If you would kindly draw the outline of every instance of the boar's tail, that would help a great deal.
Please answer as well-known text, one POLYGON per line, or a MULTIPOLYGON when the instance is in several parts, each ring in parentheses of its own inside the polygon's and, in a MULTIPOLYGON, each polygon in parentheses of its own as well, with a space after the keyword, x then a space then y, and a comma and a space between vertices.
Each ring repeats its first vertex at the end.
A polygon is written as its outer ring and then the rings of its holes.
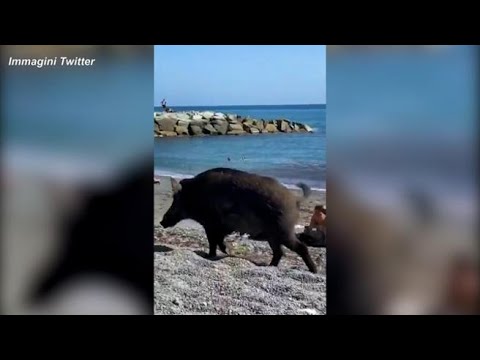
POLYGON ((300 206, 301 202, 306 199, 311 195, 311 190, 309 186, 303 183, 298 183, 297 186, 298 187, 302 190, 303 194, 303 197, 297 200, 297 205, 300 206))

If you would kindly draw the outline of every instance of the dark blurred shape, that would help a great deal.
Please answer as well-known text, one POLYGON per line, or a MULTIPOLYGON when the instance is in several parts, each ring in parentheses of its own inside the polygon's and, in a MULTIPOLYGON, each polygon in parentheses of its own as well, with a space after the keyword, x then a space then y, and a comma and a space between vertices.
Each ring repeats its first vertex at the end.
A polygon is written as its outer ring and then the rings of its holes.
POLYGON ((453 258, 448 269, 445 292, 443 302, 437 313, 447 315, 476 315, 480 314, 480 269, 477 261, 470 256, 461 255, 453 258))
MULTIPOLYGON (((468 284, 475 283, 467 272, 452 271, 450 267, 456 254, 478 254, 477 159, 478 73, 478 46, 385 46, 328 46, 327 60, 329 109, 328 114, 328 195, 330 203, 327 306, 329 314, 416 314, 449 313, 456 310, 446 310, 445 293, 452 293, 474 293, 474 285, 451 291, 451 277, 469 279, 468 284)), ((478 265, 478 257, 472 256, 471 263, 478 265)), ((464 309, 457 312, 472 312, 464 309)))
POLYGON ((415 216, 417 226, 425 226, 431 224, 435 218, 435 205, 432 198, 427 194, 419 188, 413 187, 405 193, 406 197, 411 203, 412 212, 415 216))
POLYGON ((150 240, 152 235, 151 220, 148 216, 148 210, 151 206, 151 174, 153 166, 152 161, 146 161, 142 167, 128 175, 119 183, 104 191, 96 189, 83 191, 85 205, 83 210, 71 219, 61 240, 63 244, 56 260, 44 279, 39 281, 39 286, 32 296, 32 306, 38 306, 50 301, 68 284, 79 278, 99 278, 122 284, 132 293, 138 294, 146 313, 153 307, 152 270, 152 245, 150 240))
POLYGON ((153 47, 143 45, 10 45, 1 47, 2 170, 1 175, 2 194, 1 311, 6 314, 151 314, 153 310, 153 231, 151 220, 153 216, 152 155, 153 148, 151 116, 153 109, 153 47), (62 57, 95 58, 94 66, 8 66, 9 57, 27 58, 62 57))
POLYGON ((320 231, 306 231, 299 234, 297 234, 297 238, 306 245, 312 247, 326 247, 326 236, 324 232, 320 231))

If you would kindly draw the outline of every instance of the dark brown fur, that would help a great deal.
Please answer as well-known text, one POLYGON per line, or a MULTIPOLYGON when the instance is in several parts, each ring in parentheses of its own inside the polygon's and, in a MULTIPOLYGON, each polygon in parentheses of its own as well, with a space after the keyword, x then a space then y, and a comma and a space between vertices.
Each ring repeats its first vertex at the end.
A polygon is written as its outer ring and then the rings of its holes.
POLYGON ((162 227, 173 227, 180 221, 188 218, 199 222, 205 229, 209 243, 209 256, 215 258, 217 247, 226 254, 224 237, 233 232, 238 232, 242 234, 249 234, 252 239, 268 241, 273 251, 273 256, 270 265, 277 266, 283 254, 282 245, 283 245, 300 255, 311 272, 317 271, 306 246, 295 235, 294 228, 299 216, 298 204, 300 199, 274 179, 228 168, 215 168, 202 173, 191 179, 185 179, 178 183, 172 179, 172 187, 174 191, 174 201, 161 222, 162 227))

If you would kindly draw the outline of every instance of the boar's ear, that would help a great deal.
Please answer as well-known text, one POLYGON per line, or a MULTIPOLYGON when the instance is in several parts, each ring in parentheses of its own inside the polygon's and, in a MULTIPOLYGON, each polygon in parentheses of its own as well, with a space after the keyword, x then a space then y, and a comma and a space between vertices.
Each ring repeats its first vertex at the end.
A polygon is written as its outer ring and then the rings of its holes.
POLYGON ((178 182, 173 178, 171 178, 171 182, 172 188, 174 194, 178 193, 181 189, 182 187, 180 183, 178 182))

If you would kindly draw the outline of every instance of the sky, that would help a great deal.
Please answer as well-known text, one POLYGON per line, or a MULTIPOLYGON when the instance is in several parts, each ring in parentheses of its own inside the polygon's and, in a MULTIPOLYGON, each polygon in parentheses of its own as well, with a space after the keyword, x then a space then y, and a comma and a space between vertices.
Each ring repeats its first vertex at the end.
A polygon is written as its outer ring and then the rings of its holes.
POLYGON ((154 60, 154 103, 157 107, 164 97, 168 106, 250 105, 320 104, 326 103, 326 45, 156 45, 154 60))

